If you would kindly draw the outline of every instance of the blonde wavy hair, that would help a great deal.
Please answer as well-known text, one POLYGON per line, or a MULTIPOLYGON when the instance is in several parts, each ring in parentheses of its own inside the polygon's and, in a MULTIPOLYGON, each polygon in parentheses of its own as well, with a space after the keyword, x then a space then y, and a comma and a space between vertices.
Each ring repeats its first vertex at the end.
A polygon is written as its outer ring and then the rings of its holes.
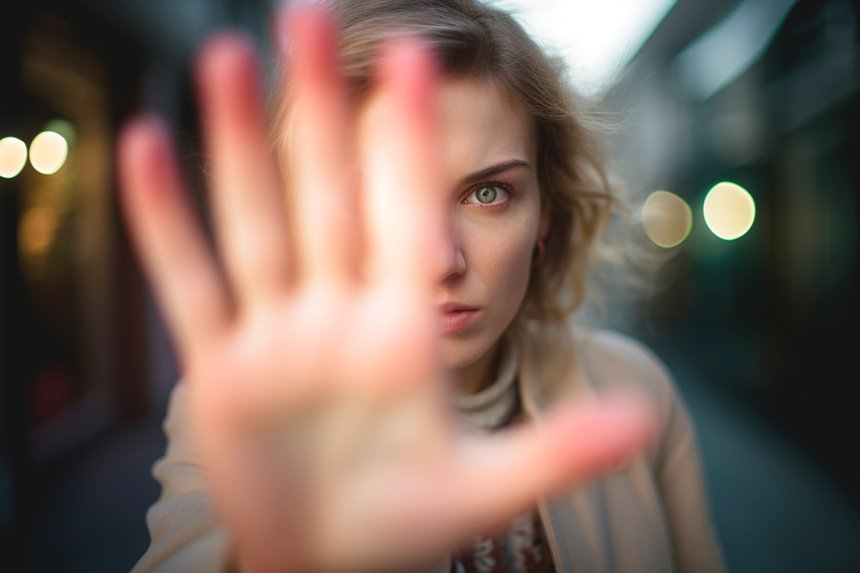
MULTIPOLYGON (((537 134, 537 170, 542 202, 550 215, 550 228, 542 261, 534 267, 527 293, 513 326, 530 322, 558 324, 567 320, 588 296, 588 276, 597 253, 596 244, 618 202, 611 189, 599 137, 601 123, 589 111, 588 102, 572 89, 564 62, 541 48, 511 14, 474 0, 328 0, 323 2, 334 14, 343 73, 356 103, 363 101, 371 87, 380 49, 384 41, 401 34, 418 34, 435 50, 443 77, 491 80, 532 116, 537 134)), ((275 125, 279 147, 288 146, 288 98, 278 97, 275 125)))

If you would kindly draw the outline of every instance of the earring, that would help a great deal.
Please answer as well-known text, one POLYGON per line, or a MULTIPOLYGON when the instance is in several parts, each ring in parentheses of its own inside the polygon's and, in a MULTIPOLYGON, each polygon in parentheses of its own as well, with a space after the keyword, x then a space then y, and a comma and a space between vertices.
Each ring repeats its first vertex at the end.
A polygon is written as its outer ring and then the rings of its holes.
POLYGON ((533 265, 537 265, 541 263, 545 255, 545 246, 544 239, 537 240, 537 242, 533 251, 533 255, 532 259, 533 265))

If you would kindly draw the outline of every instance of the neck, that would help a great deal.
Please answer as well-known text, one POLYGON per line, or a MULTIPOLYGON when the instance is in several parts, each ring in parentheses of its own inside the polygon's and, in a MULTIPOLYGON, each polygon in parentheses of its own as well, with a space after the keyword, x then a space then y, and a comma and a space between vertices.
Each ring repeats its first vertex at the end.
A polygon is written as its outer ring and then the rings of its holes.
POLYGON ((476 393, 482 390, 491 384, 497 375, 500 343, 497 342, 475 362, 461 369, 455 370, 453 374, 455 385, 459 388, 461 393, 466 395, 476 393))

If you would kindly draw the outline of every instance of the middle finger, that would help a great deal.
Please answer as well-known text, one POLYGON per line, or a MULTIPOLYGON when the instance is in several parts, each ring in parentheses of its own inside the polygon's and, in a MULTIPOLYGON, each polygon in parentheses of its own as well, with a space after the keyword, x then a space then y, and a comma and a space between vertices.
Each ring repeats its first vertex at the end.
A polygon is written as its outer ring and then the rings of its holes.
POLYGON ((290 194, 297 262, 302 280, 308 282, 337 282, 355 279, 360 265, 361 240, 357 170, 355 164, 353 120, 344 82, 339 69, 334 24, 330 15, 319 6, 301 5, 283 11, 279 19, 281 34, 290 63, 289 78, 290 115, 288 121, 287 170, 290 180, 290 194))

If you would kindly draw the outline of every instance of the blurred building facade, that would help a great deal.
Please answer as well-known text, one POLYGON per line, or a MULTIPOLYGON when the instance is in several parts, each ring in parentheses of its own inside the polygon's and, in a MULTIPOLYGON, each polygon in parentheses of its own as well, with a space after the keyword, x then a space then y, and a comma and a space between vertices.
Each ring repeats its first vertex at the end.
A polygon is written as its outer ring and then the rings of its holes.
MULTIPOLYGON (((253 37, 263 38, 271 4, 265 2, 44 0, 17 4, 0 18, 0 76, 0 138, 17 138, 33 150, 36 135, 46 130, 61 134, 67 145, 65 160, 57 171, 43 174, 30 159, 18 173, 5 173, 0 180, 0 437, 0 531, 2 538, 0 570, 21 570, 40 553, 38 536, 54 511, 45 497, 96 446, 126 426, 162 413, 167 392, 177 376, 172 352, 126 236, 118 209, 114 149, 118 128, 133 111, 147 110, 160 114, 174 125, 178 148, 192 184, 201 167, 194 93, 189 67, 196 49, 205 36, 221 26, 242 26, 253 37)), ((45 570, 56 570, 57 561, 43 560, 45 570)), ((150 481, 147 468, 142 468, 140 484, 150 481)), ((143 526, 142 513, 133 518, 143 526)))
POLYGON ((860 10, 851 0, 743 0, 739 2, 678 2, 605 98, 609 109, 618 113, 622 124, 614 149, 625 178, 636 194, 665 188, 683 197, 691 206, 695 217, 689 238, 667 255, 661 291, 641 301, 639 331, 666 353, 697 364, 708 381, 773 422, 822 463, 855 501, 860 501, 860 470, 847 454, 854 441, 854 363, 860 310, 858 273, 860 216, 860 10), (739 183, 754 196, 757 219, 748 233, 734 241, 721 240, 708 230, 702 216, 702 204, 709 189, 721 180, 739 183))

